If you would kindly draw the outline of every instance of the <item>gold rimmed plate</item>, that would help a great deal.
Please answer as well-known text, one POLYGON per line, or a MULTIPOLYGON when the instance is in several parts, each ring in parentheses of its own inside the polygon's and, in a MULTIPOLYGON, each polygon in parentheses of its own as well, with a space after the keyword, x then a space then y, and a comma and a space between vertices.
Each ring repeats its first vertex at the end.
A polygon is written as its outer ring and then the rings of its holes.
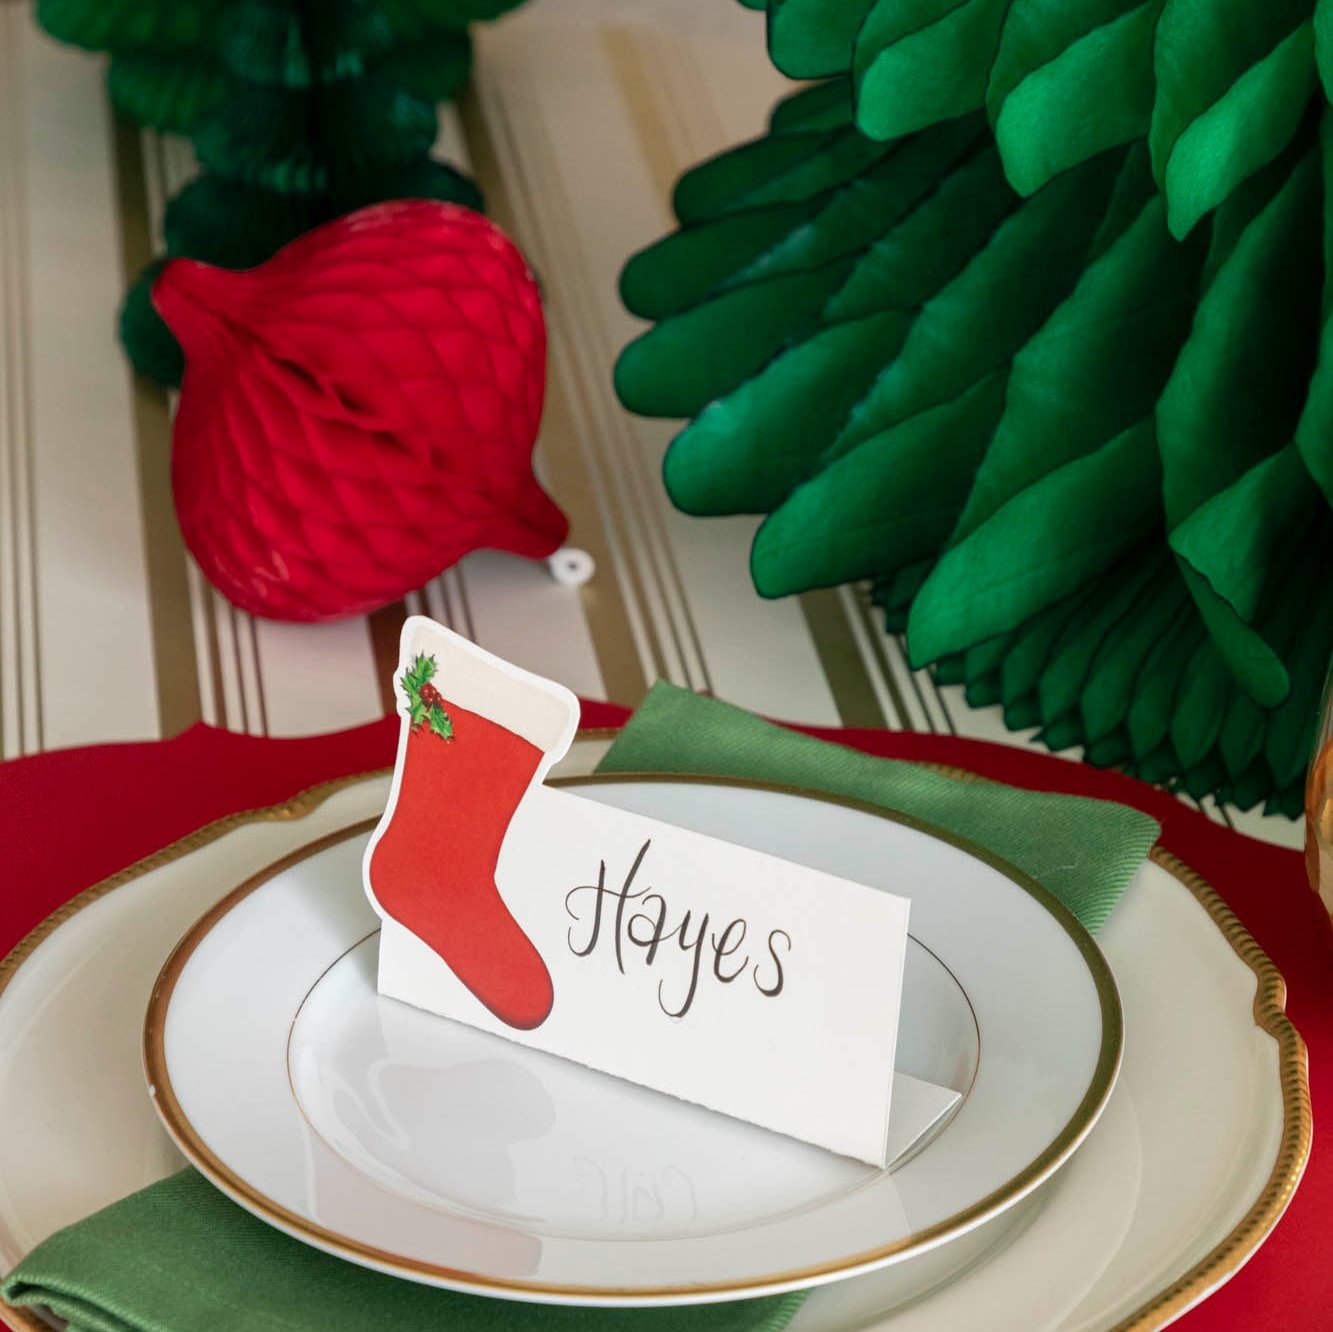
POLYGON ((880 1171, 383 999, 374 992, 375 921, 359 886, 366 827, 310 848, 240 887, 190 930, 167 964, 148 1008, 144 1056, 155 1104, 177 1146, 221 1189, 271 1224, 338 1256, 421 1282, 521 1299, 624 1305, 673 1304, 774 1293, 899 1263, 990 1225, 1052 1177, 1090 1130, 1110 1094, 1121 1050, 1120 1007, 1108 966, 1074 917, 1028 878, 950 837, 868 807, 754 783, 619 776, 578 782, 579 794, 703 830, 911 896, 913 922, 900 1037, 900 1071, 955 1086, 965 1099, 938 1137, 895 1168, 880 1171))
MULTIPOLYGON (((1188 869, 1159 851, 1141 871, 1098 939, 1122 990, 1130 1055, 1103 1119, 1067 1168, 1032 1200, 1023 1225, 996 1254, 905 1309, 894 1275, 916 1267, 927 1284, 935 1256, 816 1289, 796 1315, 792 1332, 851 1332, 879 1320, 895 1332, 1144 1332, 1164 1325, 1240 1268, 1268 1234, 1295 1188, 1308 1153, 1310 1120, 1303 1045, 1282 1011, 1282 977, 1214 893, 1188 869)), ((316 789, 286 805, 225 819, 84 893, 43 922, 0 962, 0 1247, 0 1267, 9 1268, 48 1235, 182 1165, 148 1105, 140 1060, 144 1008, 162 959, 194 919, 238 883, 312 840, 373 816, 383 807, 388 778, 378 775, 316 789)), ((0 1307, 5 1322, 31 1331, 47 1326, 33 1311, 0 1307)), ((603 746, 580 746, 573 760, 589 768, 603 746)))

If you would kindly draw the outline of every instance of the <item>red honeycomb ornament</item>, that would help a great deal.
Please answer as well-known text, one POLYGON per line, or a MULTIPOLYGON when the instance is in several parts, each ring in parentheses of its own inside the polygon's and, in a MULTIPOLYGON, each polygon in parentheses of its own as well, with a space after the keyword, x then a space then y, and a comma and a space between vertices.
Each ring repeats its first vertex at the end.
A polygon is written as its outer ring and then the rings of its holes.
POLYGON ((172 487, 184 540, 208 579, 236 605, 258 616, 313 622, 368 612, 420 586, 476 547, 491 547, 538 559, 552 553, 567 536, 567 519, 531 474, 531 456, 541 415, 545 378, 545 330, 538 289, 518 248, 487 218, 458 206, 425 200, 382 203, 335 220, 293 241, 257 268, 237 273, 183 258, 168 262, 153 288, 153 302, 181 343, 187 357, 173 439, 172 487))

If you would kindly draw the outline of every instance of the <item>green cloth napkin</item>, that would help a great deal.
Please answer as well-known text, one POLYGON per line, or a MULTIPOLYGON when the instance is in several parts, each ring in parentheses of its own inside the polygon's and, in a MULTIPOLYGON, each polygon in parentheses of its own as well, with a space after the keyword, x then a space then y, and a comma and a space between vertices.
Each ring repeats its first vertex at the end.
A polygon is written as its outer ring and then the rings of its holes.
POLYGON ((980 845, 1031 875, 1061 900, 1092 932, 1101 927, 1158 836, 1158 823, 1136 809, 1089 798, 1029 792, 987 781, 960 781, 910 762, 878 758, 781 728, 726 703, 659 682, 623 730, 599 766, 601 772, 659 772, 698 773, 759 779, 858 799, 915 817, 980 845))
MULTIPOLYGON (((631 1327, 641 1332, 780 1332, 803 1300, 804 1292, 700 1307, 626 1312, 520 1303, 443 1291, 379 1274, 337 1259, 281 1234, 235 1205, 190 1169, 143 1190, 50 1237, 18 1265, 0 1289, 11 1305, 45 1305, 69 1322, 74 1332, 312 1332, 417 1332, 430 1327, 455 1332, 593 1332, 631 1327)), ((612 747, 600 770, 702 772, 753 777, 850 796, 908 813, 976 841, 1038 878, 1093 929, 1101 925, 1156 838, 1158 825, 1138 811, 1090 799, 1029 793, 986 782, 963 783, 907 763, 878 759, 783 730, 725 704, 658 684, 612 747)))
POLYGON ((25 1258, 3 1284, 3 1298, 15 1305, 45 1305, 70 1322, 71 1332, 370 1332, 593 1332, 633 1321, 644 1332, 780 1332, 801 1302, 802 1293, 686 1309, 649 1309, 633 1313, 516 1302, 446 1291, 377 1273, 318 1251, 251 1217, 193 1170, 186 1170, 139 1192, 52 1236, 25 1258))

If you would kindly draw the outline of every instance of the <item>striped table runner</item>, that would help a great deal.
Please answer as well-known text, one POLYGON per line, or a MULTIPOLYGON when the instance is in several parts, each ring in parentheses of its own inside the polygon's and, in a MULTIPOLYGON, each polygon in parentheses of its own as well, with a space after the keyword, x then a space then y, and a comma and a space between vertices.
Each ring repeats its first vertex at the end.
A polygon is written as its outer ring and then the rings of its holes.
MULTIPOLYGON (((572 518, 574 542, 594 554, 599 574, 582 590, 558 586, 540 565, 480 551, 398 604, 365 618, 319 627, 279 625, 236 612, 204 582, 183 549, 172 511, 168 471, 171 403, 167 394, 132 379, 113 336, 122 290, 159 246, 163 204, 196 170, 188 143, 140 130, 110 112, 99 59, 57 45, 35 28, 27 4, 0 2, 0 754, 6 757, 59 746, 172 734, 199 720, 255 734, 295 735, 355 725, 386 710, 398 627, 404 614, 423 610, 516 662, 558 677, 581 694, 634 704, 659 676, 792 721, 950 732, 1026 744, 1004 728, 997 709, 968 709, 960 692, 908 667, 900 640, 882 634, 862 589, 842 588, 766 603, 752 592, 746 565, 756 518, 694 520, 672 510, 659 483, 660 459, 675 427, 625 414, 612 393, 610 365, 638 325, 618 304, 615 281, 624 258, 668 229, 670 185, 688 164, 758 131, 784 84, 764 55, 762 16, 725 0, 537 0, 477 35, 476 78, 466 101, 442 114, 439 149, 477 175, 492 214, 525 248, 547 291, 551 342, 549 395, 537 462, 544 481, 572 518)), ((1294 824, 1216 809, 1209 814, 1275 841, 1298 843, 1294 824)))

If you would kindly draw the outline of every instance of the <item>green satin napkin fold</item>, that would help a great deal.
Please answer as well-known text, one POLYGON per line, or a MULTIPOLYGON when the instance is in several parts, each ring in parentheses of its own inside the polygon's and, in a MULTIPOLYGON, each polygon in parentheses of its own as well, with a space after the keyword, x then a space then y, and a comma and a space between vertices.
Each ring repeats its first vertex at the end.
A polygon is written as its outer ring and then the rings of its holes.
MULTIPOLYGON (((443 1291, 365 1270, 290 1239, 236 1206, 191 1169, 159 1182, 53 1235, 25 1258, 0 1286, 0 1296, 13 1305, 47 1307, 69 1322, 72 1332, 325 1332, 421 1332, 621 1332, 782 1332, 805 1293, 682 1309, 598 1310, 520 1303, 443 1291)), ((882 760, 781 729, 725 704, 659 683, 612 747, 599 770, 697 772, 750 777, 851 796, 927 820, 986 847, 1044 882, 1092 930, 1102 924, 1157 836, 1157 824, 1136 810, 1089 799, 1024 792, 988 782, 962 782, 908 763, 882 760)))

